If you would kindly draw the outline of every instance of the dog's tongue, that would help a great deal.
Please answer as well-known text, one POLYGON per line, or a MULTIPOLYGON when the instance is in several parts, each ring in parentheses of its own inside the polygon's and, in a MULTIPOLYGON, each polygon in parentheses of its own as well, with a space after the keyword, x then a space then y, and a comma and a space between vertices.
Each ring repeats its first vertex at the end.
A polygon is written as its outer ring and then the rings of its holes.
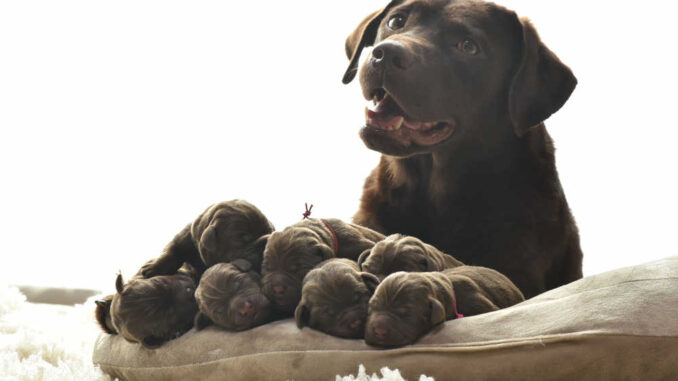
POLYGON ((380 129, 391 130, 399 129, 403 125, 410 129, 417 130, 422 127, 422 123, 410 121, 405 117, 405 113, 389 94, 386 94, 380 101, 375 104, 370 103, 366 109, 366 124, 370 126, 380 128, 380 129))

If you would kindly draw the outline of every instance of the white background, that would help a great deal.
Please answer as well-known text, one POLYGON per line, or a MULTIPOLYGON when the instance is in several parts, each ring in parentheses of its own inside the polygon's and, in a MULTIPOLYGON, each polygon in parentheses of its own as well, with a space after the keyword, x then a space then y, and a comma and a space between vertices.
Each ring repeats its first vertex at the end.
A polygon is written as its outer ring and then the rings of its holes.
MULTIPOLYGON (((213 202, 241 197, 255 203, 279 229, 300 219, 304 202, 315 203, 314 216, 349 219, 357 209, 363 180, 378 161, 378 154, 367 150, 358 137, 364 106, 357 82, 345 87, 340 80, 347 64, 343 39, 366 14, 384 5, 386 0, 326 1, 54 1, 0 1, 0 282, 91 288, 111 291, 117 269, 130 276, 146 259, 156 256, 175 233, 213 202)), ((501 3, 532 19, 546 44, 571 66, 580 82, 570 101, 546 123, 556 143, 559 173, 581 233, 585 275, 677 254, 678 211, 676 93, 678 86, 676 48, 678 29, 673 2, 654 0, 642 2, 604 1, 584 2, 505 0, 501 3)))

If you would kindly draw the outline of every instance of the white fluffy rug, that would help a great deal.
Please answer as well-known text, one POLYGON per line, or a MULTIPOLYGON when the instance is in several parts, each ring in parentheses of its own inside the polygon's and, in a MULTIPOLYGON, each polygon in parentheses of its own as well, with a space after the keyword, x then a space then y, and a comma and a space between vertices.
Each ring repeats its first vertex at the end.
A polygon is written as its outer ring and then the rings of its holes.
MULTIPOLYGON (((51 305, 27 303, 24 295, 16 288, 0 285, 0 381, 114 381, 91 362, 94 341, 99 333, 93 314, 95 296, 90 299, 86 303, 74 306, 51 305)), ((367 374, 364 367, 360 364, 357 376, 336 376, 336 381, 405 381, 397 370, 381 369, 381 376, 367 374)), ((433 381, 433 379, 422 375, 418 381, 433 381)))

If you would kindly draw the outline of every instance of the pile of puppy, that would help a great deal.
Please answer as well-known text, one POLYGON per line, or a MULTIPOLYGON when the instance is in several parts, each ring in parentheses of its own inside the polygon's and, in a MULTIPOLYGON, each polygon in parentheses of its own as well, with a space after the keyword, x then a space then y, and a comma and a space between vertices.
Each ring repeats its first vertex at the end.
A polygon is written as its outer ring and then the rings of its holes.
POLYGON ((198 331, 212 324, 229 331, 242 331, 269 322, 294 316, 299 329, 306 326, 343 338, 364 338, 368 344, 389 347, 410 344, 444 321, 461 317, 480 314, 513 305, 524 300, 522 293, 508 278, 489 268, 468 266, 416 238, 396 234, 387 237, 373 230, 336 219, 305 219, 278 232, 258 208, 243 200, 233 200, 212 205, 178 234, 165 248, 161 256, 148 262, 126 284, 118 274, 115 284, 117 292, 97 301, 95 315, 102 329, 108 334, 119 334, 130 342, 140 343, 147 348, 155 348, 195 327, 198 331))

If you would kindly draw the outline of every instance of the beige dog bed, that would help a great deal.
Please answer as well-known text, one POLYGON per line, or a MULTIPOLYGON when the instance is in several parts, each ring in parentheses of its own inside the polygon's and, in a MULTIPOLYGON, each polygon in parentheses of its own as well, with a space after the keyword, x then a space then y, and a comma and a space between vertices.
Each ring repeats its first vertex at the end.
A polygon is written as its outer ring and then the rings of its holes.
POLYGON ((335 375, 353 373, 359 364, 364 364, 370 373, 386 366, 399 369, 405 378, 415 381, 421 373, 440 380, 678 380, 678 256, 668 259, 588 277, 538 296, 513 307, 492 313, 450 321, 414 345, 392 350, 375 349, 358 340, 339 339, 307 328, 299 331, 292 320, 279 321, 243 333, 230 333, 211 328, 198 332, 192 331, 156 350, 147 350, 138 345, 128 343, 118 336, 100 335, 95 346, 93 360, 105 372, 128 381, 241 380, 333 380, 335 375))

